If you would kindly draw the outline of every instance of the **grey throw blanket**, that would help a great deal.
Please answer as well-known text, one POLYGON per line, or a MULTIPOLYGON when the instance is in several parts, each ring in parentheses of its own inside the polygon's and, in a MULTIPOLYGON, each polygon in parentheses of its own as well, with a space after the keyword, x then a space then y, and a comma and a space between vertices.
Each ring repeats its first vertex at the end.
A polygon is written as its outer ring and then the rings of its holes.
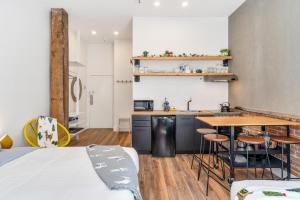
POLYGON ((136 166, 134 165, 133 161, 129 155, 119 146, 110 146, 104 145, 106 146, 89 145, 86 149, 95 171, 102 180, 108 187, 109 189, 114 190, 129 190, 133 193, 135 200, 143 200, 139 190, 139 186, 136 166))

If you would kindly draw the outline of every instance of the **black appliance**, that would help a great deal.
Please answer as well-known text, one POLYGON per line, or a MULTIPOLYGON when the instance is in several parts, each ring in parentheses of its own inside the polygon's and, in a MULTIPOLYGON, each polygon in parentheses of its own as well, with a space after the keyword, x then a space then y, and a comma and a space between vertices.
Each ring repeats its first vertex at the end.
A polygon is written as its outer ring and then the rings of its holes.
POLYGON ((153 111, 153 109, 154 105, 153 100, 134 100, 134 111, 153 111))
POLYGON ((225 102, 221 104, 220 103, 221 108, 221 112, 230 112, 230 103, 229 102, 225 102))
POLYGON ((176 148, 175 129, 176 131, 176 117, 174 116, 153 116, 152 119, 152 156, 161 157, 173 157, 175 156, 176 148))

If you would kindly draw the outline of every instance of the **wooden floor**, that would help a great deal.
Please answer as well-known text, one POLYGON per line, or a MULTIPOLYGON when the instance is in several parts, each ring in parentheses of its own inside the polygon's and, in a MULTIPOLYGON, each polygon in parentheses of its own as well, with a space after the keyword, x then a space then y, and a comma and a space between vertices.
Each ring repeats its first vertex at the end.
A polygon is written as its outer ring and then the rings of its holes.
MULTIPOLYGON (((213 200, 225 200, 229 199, 229 192, 227 191, 212 179, 210 179, 209 190, 209 194, 207 198, 205 195, 207 176, 204 172, 201 174, 200 181, 197 181, 197 169, 196 162, 192 170, 190 167, 192 156, 190 155, 178 155, 174 158, 156 158, 149 155, 139 155, 140 167, 139 177, 141 190, 144 200, 202 200, 206 199, 213 200)), ((110 129, 89 129, 81 133, 78 142, 74 137, 71 142, 71 146, 85 146, 89 144, 116 145, 127 146, 131 146, 131 135, 128 133, 115 133, 110 129)), ((245 179, 246 170, 236 170, 237 179, 245 179)), ((253 178, 253 173, 250 173, 250 178, 253 178)), ((261 174, 261 170, 258 170, 258 174, 261 174)))

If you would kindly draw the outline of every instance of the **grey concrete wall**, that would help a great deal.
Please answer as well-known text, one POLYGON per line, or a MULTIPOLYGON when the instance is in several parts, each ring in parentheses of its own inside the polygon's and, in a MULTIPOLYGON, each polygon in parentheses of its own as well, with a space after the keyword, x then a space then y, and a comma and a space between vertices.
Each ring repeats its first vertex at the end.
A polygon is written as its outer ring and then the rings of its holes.
POLYGON ((229 17, 229 47, 232 52, 233 60, 230 65, 230 70, 238 75, 239 80, 230 84, 229 91, 229 100, 235 106, 241 106, 246 108, 277 112, 289 114, 300 115, 300 0, 247 0, 240 8, 229 17))

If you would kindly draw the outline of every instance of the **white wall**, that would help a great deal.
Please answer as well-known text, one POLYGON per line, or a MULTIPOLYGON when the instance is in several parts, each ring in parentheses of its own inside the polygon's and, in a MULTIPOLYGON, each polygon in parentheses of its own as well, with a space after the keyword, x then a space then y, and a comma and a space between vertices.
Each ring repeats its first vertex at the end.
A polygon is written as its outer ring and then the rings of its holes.
MULTIPOLYGON (((152 54, 160 54, 167 50, 172 50, 175 54, 188 53, 192 53, 212 55, 218 55, 220 49, 228 47, 228 18, 145 18, 135 17, 133 20, 133 56, 141 55, 143 51, 147 50, 152 54)), ((162 104, 165 97, 167 97, 171 104, 177 107, 177 109, 186 109, 186 102, 190 97, 194 98, 191 104, 191 109, 218 109, 220 103, 228 100, 228 83, 211 83, 203 82, 200 78, 182 77, 141 77, 141 81, 133 83, 133 99, 153 99, 155 102, 155 109, 162 109, 162 104)), ((187 64, 193 67, 205 69, 210 66, 215 66, 220 65, 220 61, 191 61, 187 62, 179 61, 166 62, 158 61, 145 61, 140 64, 150 68, 161 68, 170 71, 182 64, 187 64)))
POLYGON ((14 142, 14 146, 21 146, 25 145, 22 132, 24 124, 30 119, 39 115, 49 115, 49 93, 50 81, 49 77, 50 71, 49 62, 50 50, 50 37, 49 33, 50 21, 49 15, 51 9, 39 1, 20 1, 10 0, 10 1, 0 1, 0 25, 1 29, 0 36, 0 89, 1 93, 0 104, 0 135, 6 133, 13 137, 14 142))
POLYGON ((299 47, 300 41, 300 28, 299 24, 300 18, 300 1, 295 0, 287 1, 276 0, 270 1, 251 0, 246 2, 234 13, 229 18, 229 45, 234 58, 230 64, 231 70, 239 77, 239 81, 235 81, 230 84, 230 102, 235 106, 239 106, 250 109, 296 115, 300 115, 300 83, 299 79, 300 69, 299 65, 300 61, 300 51, 299 47))
MULTIPOLYGON (((132 41, 128 40, 115 40, 114 43, 114 130, 117 131, 119 124, 119 118, 130 118, 132 107, 132 83, 119 83, 116 81, 126 81, 124 80, 131 81, 132 79, 132 67, 130 63, 130 60, 132 56, 132 41)), ((120 129, 124 130, 128 130, 130 127, 128 123, 121 122, 120 129)))
POLYGON ((87 54, 87 86, 88 94, 92 92, 94 97, 94 105, 88 106, 88 110, 89 126, 92 128, 113 128, 113 43, 104 43, 102 44, 89 44, 87 54))

